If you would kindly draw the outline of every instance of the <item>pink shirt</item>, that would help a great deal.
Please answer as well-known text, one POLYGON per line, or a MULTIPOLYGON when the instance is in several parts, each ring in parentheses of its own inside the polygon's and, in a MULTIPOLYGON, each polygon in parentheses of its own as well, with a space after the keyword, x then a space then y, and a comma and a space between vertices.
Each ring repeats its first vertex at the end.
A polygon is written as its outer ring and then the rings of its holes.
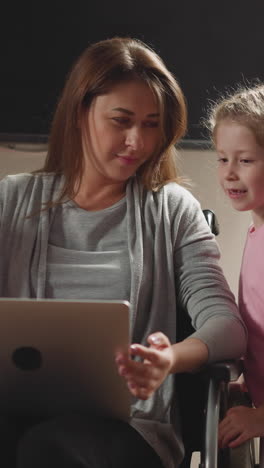
POLYGON ((264 225, 256 229, 252 226, 249 230, 244 251, 240 275, 239 296, 239 305, 241 314, 248 329, 248 347, 245 362, 245 379, 249 392, 254 403, 257 406, 264 402, 264 225))

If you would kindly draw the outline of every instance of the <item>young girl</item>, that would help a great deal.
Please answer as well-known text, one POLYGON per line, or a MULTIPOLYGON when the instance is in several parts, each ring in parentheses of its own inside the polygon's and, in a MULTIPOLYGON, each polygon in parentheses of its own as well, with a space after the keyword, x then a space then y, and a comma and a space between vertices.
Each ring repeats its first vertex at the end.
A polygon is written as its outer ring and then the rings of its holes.
POLYGON ((264 237, 264 84, 239 91, 223 100, 212 109, 209 121, 211 132, 218 156, 218 175, 221 186, 235 209, 239 211, 251 210, 253 222, 249 229, 244 252, 240 276, 239 295, 239 305, 242 316, 247 326, 249 336, 247 352, 245 358, 245 369, 244 374, 246 385, 254 404, 252 408, 241 406, 230 409, 220 425, 219 430, 219 438, 221 446, 235 447, 253 437, 264 437, 264 364, 263 360, 264 344, 264 290, 263 286, 264 268, 263 247, 264 237))

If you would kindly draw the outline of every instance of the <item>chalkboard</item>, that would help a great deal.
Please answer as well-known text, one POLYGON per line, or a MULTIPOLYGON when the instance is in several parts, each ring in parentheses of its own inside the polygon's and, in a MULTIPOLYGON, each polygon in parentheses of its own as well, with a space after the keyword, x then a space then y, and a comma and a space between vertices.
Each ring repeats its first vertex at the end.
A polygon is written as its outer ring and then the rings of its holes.
POLYGON ((187 98, 189 115, 189 126, 186 140, 203 140, 206 136, 200 121, 205 114, 209 100, 215 99, 222 91, 238 82, 245 83, 257 78, 264 81, 264 64, 263 57, 264 35, 264 0, 218 0, 160 0, 137 0, 129 1, 91 0, 59 1, 54 0, 50 2, 17 2, 6 5, 1 18, 2 48, 1 61, 0 112, 0 139, 14 139, 38 141, 47 139, 52 116, 67 73, 74 61, 90 43, 117 35, 137 37, 150 45, 161 55, 168 67, 178 79, 187 98))

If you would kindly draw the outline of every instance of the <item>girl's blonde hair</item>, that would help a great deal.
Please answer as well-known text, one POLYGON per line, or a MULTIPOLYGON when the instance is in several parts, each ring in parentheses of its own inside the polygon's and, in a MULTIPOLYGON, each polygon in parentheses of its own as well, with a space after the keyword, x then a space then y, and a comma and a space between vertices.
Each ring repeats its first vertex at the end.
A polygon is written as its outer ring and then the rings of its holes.
POLYGON ((168 181, 179 181, 175 160, 176 151, 175 144, 185 135, 187 122, 187 113, 184 95, 178 83, 172 74, 168 70, 162 60, 152 49, 142 42, 136 39, 116 37, 93 44, 84 51, 73 67, 68 77, 54 116, 50 134, 48 151, 46 161, 41 171, 64 174, 65 182, 59 201, 66 196, 73 199, 81 182, 83 166, 83 155, 80 117, 84 109, 88 108, 94 98, 99 95, 109 92, 113 86, 121 82, 139 79, 146 83, 154 93, 158 103, 161 116, 162 141, 158 152, 143 165, 139 169, 137 173, 143 185, 148 189, 157 190, 168 181))
POLYGON ((235 122, 246 126, 253 132, 257 142, 260 146, 264 146, 264 84, 258 84, 251 87, 240 87, 234 92, 228 94, 225 98, 221 98, 218 102, 212 105, 209 111, 209 116, 207 122, 207 126, 214 142, 217 128, 220 122, 226 119, 229 119, 235 122))

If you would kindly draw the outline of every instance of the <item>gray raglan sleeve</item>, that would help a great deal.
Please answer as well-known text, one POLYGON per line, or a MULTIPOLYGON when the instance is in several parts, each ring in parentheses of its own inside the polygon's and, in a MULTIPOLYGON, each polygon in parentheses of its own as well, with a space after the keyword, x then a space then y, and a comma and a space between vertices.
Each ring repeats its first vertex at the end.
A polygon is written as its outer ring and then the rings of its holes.
POLYGON ((186 194, 177 210, 174 221, 174 234, 175 238, 174 251, 174 259, 178 297, 183 307, 187 309, 192 321, 195 331, 191 336, 199 339, 207 345, 209 352, 209 362, 227 359, 240 358, 244 353, 246 348, 247 334, 245 326, 240 316, 236 305, 234 296, 230 290, 219 263, 220 254, 218 246, 209 228, 199 204, 190 194, 186 194))

